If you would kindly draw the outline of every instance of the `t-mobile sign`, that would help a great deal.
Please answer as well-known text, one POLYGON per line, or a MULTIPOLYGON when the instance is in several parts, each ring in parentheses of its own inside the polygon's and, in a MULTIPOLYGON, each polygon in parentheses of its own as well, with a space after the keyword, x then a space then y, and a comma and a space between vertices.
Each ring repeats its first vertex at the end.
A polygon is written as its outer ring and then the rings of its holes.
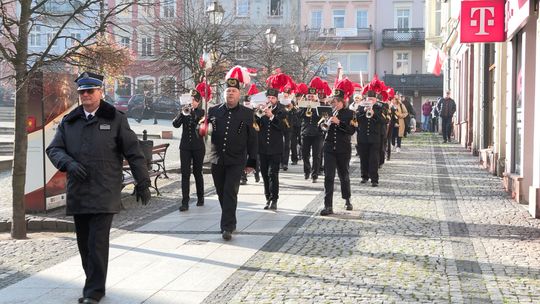
POLYGON ((460 42, 463 43, 501 42, 505 41, 505 5, 504 0, 493 0, 489 1, 461 1, 461 23, 460 42))

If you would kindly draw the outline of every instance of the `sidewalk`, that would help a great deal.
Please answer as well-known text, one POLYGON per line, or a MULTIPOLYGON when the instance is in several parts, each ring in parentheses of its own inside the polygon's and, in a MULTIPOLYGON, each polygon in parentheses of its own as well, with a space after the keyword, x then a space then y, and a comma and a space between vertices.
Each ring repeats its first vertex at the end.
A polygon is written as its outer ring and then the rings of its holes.
MULTIPOLYGON (((337 183, 334 199, 335 215, 323 218, 317 214, 322 206, 322 177, 317 185, 305 182, 300 166, 289 166, 289 171, 280 173, 280 198, 277 212, 263 210, 264 202, 262 184, 254 184, 251 177, 248 185, 240 188, 238 219, 238 231, 230 242, 224 242, 219 233, 219 207, 214 194, 209 193, 204 207, 191 206, 187 213, 177 212, 178 189, 169 188, 153 203, 164 206, 153 220, 136 222, 114 231, 111 246, 107 295, 101 303, 422 303, 540 303, 540 220, 530 218, 524 207, 513 202, 502 190, 501 181, 481 169, 476 159, 456 144, 441 144, 440 137, 429 134, 415 134, 404 141, 401 153, 394 153, 392 160, 381 169, 380 187, 374 188, 359 183, 358 163, 354 156, 351 177, 354 211, 345 211, 337 183)), ((32 276, 0 290, 0 303, 74 303, 80 295, 84 278, 72 235, 65 242, 70 245, 71 255, 32 276)), ((207 188, 212 184, 205 175, 207 188)), ((0 263, 4 267, 15 267, 0 263)))

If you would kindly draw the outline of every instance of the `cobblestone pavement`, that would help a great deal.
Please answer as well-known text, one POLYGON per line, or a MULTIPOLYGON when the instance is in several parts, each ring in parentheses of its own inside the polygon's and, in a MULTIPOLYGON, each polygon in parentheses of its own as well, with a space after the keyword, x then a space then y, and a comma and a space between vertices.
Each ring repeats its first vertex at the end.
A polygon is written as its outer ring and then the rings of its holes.
POLYGON ((490 175, 479 167, 477 160, 456 144, 441 144, 439 137, 428 134, 417 134, 404 142, 404 147, 381 171, 380 187, 374 188, 359 184, 359 178, 352 178, 354 212, 344 211, 339 191, 334 198, 336 214, 329 217, 318 216, 322 200, 315 200, 305 209, 305 216, 296 218, 206 299, 206 303, 486 303, 540 303, 540 220, 530 218, 526 210, 509 199, 502 189, 500 179, 490 175))

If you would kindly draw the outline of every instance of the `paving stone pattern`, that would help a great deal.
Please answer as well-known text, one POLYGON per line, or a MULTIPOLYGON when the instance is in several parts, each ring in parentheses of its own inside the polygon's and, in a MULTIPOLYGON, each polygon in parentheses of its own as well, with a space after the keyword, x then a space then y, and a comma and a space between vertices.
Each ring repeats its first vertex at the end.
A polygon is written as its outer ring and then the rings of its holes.
POLYGON ((502 190, 500 178, 491 176, 478 166, 477 160, 456 144, 442 144, 438 136, 427 134, 417 134, 405 140, 403 150, 382 168, 379 189, 359 184, 359 177, 352 178, 354 212, 344 211, 339 191, 334 198, 336 215, 325 217, 318 216, 313 204, 323 205, 321 200, 313 202, 299 218, 304 222, 300 227, 283 231, 270 241, 283 246, 266 246, 254 256, 206 299, 205 303, 478 303, 540 303, 540 221, 529 217, 525 209, 510 200, 502 190))

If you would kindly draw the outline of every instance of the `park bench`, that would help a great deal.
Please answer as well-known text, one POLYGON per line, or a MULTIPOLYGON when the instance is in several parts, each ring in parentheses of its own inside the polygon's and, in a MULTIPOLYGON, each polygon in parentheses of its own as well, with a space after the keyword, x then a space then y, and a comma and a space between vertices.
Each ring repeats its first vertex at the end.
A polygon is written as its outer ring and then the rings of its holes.
MULTIPOLYGON (((162 177, 162 175, 166 178, 168 178, 165 165, 166 153, 168 148, 170 144, 168 143, 153 146, 150 153, 144 150, 147 161, 149 178, 153 179, 153 183, 150 187, 156 190, 158 197, 160 194, 157 184, 158 178, 162 177)), ((123 177, 122 188, 130 184, 134 184, 135 180, 129 167, 129 163, 124 158, 123 165, 123 177)))

